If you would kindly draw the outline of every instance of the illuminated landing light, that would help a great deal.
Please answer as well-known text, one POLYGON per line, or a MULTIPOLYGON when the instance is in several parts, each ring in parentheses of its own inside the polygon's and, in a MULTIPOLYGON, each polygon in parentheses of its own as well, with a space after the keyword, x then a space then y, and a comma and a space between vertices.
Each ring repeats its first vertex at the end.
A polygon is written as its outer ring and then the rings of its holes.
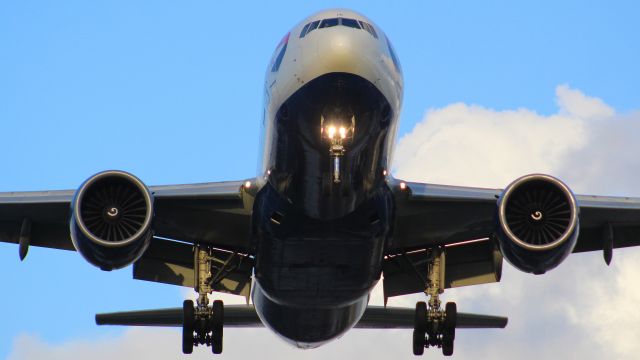
POLYGON ((405 182, 400 182, 400 189, 402 190, 406 190, 407 188, 407 186, 405 182))
POLYGON ((333 139, 336 133, 336 128, 334 126, 330 126, 327 130, 327 132, 329 139, 333 139))
POLYGON ((340 127, 339 131, 340 137, 341 139, 345 139, 347 135, 347 129, 343 127, 340 127))
POLYGON ((246 181, 244 184, 244 188, 247 189, 249 189, 251 186, 252 185, 250 181, 246 181))
POLYGON ((387 176, 387 170, 383 170, 383 176, 387 176))

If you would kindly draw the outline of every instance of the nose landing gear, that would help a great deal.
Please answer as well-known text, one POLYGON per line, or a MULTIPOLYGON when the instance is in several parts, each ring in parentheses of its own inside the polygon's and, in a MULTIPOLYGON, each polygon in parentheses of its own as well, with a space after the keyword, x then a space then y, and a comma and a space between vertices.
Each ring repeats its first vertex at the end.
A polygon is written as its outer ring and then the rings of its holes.
POLYGON ((340 159, 344 154, 345 150, 343 145, 339 144, 333 144, 330 148, 330 155, 332 159, 333 163, 332 171, 333 175, 332 178, 334 184, 338 184, 341 182, 340 165, 340 159))
POLYGON ((431 257, 428 266, 428 272, 427 287, 424 292, 429 298, 428 304, 424 302, 418 302, 416 305, 413 336, 413 353, 418 356, 423 355, 425 348, 432 347, 437 347, 442 348, 443 355, 450 356, 453 354, 457 316, 457 307, 455 303, 451 302, 446 303, 444 311, 441 307, 439 296, 444 290, 444 273, 445 255, 442 248, 436 248, 431 251, 431 257))

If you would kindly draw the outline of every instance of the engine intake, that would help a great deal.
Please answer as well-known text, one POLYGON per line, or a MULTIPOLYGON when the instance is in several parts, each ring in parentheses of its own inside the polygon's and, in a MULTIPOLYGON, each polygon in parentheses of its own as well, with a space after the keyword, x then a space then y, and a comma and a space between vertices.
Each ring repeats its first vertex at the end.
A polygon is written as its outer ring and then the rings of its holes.
POLYGON ((104 270, 110 270, 124 267, 136 261, 146 250, 152 237, 151 224, 153 216, 153 198, 150 192, 143 182, 133 175, 123 171, 110 170, 99 173, 91 177, 82 184, 76 193, 72 204, 71 229, 71 237, 76 250, 90 263, 104 270))
POLYGON ((578 209, 575 197, 569 188, 557 178, 542 174, 531 174, 519 178, 513 182, 503 191, 498 202, 498 214, 499 226, 498 237, 502 253, 509 262, 520 270, 536 274, 541 274, 556 267, 572 252, 577 240, 579 219, 578 209))

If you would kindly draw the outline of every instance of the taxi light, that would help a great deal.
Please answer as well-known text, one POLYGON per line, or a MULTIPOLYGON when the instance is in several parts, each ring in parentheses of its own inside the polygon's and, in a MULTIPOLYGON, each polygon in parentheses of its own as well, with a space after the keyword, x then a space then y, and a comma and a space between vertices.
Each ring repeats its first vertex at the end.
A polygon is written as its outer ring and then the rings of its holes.
POLYGON ((329 139, 333 139, 336 133, 336 129, 335 126, 330 126, 327 130, 328 135, 329 139))

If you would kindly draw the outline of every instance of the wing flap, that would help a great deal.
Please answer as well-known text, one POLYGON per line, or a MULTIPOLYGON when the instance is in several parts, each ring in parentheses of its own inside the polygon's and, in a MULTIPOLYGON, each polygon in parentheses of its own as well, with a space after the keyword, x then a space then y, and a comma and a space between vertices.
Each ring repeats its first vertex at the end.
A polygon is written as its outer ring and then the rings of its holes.
MULTIPOLYGON (((193 245, 159 238, 154 238, 149 248, 142 257, 133 265, 133 278, 136 279, 194 288, 194 258, 193 245)), ((219 292, 243 296, 248 299, 250 295, 252 270, 254 263, 253 259, 245 254, 240 254, 221 250, 213 249, 212 254, 214 258, 212 262, 212 290, 219 292)))
MULTIPOLYGON (((493 242, 486 239, 448 245, 445 249, 445 288, 450 288, 496 282, 500 280, 502 269, 502 257, 500 252, 493 242)), ((421 292, 425 290, 428 254, 426 250, 422 250, 386 257, 383 264, 383 285, 385 298, 421 292)))

